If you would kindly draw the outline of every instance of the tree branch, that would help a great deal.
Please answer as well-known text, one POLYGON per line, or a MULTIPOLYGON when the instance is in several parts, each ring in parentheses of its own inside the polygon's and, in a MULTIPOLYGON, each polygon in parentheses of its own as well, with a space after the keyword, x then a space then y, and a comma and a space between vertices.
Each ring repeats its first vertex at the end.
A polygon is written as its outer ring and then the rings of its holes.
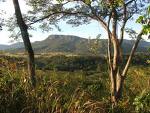
MULTIPOLYGON (((92 19, 97 20, 99 23, 100 21, 100 23, 105 29, 106 31, 107 29, 107 25, 105 21, 100 17, 97 15, 96 14, 93 10, 93 7, 92 9, 91 5, 86 4, 83 0, 73 0, 75 1, 79 1, 83 3, 88 6, 89 6, 90 10, 91 8, 92 14, 93 15, 89 14, 85 13, 87 12, 76 12, 64 11, 54 12, 47 15, 43 17, 32 22, 26 25, 31 25, 44 20, 54 15, 60 14, 69 15, 80 15, 91 18, 92 19)), ((110 31, 109 29, 110 36, 111 35, 112 35, 110 31)), ((71 0, 70 2, 72 2, 71 0)))
POLYGON ((110 23, 112 12, 109 17, 107 26, 108 40, 108 48, 107 52, 108 56, 108 61, 109 67, 112 71, 112 67, 111 56, 111 40, 110 31, 109 33, 110 29, 109 29, 110 23))
POLYGON ((126 6, 133 2, 133 1, 137 1, 135 0, 131 0, 125 4, 126 6))
POLYGON ((107 25, 100 17, 98 18, 95 16, 88 14, 87 14, 83 12, 71 12, 63 11, 59 11, 61 12, 56 12, 49 14, 48 15, 34 21, 26 25, 28 25, 29 26, 41 21, 42 21, 54 15, 60 14, 71 15, 82 15, 90 18, 96 20, 100 22, 103 27, 107 30, 107 25))
POLYGON ((125 3, 124 2, 123 9, 124 9, 123 14, 123 22, 120 33, 121 33, 120 36, 120 42, 119 43, 121 47, 123 41, 124 35, 124 31, 127 20, 127 12, 125 3))
POLYGON ((133 46, 127 61, 123 71, 122 73, 122 77, 123 75, 125 77, 129 67, 130 63, 135 52, 141 39, 142 39, 143 31, 143 30, 138 34, 137 39, 134 45, 133 46))
POLYGON ((130 1, 126 3, 124 1, 123 6, 123 22, 120 32, 120 39, 119 43, 121 47, 123 41, 124 35, 124 30, 127 22, 132 16, 127 17, 127 6, 133 2, 133 1, 136 2, 135 0, 130 0, 130 1))

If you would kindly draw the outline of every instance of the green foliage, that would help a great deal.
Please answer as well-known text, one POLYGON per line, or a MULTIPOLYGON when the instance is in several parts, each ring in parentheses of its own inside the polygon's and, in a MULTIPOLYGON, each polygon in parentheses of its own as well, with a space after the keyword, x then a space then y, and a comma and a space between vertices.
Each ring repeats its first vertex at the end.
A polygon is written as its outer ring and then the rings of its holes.
POLYGON ((65 0, 55 0, 58 1, 60 3, 61 3, 65 0))
MULTIPOLYGON (((81 70, 85 72, 85 74, 90 75, 92 71, 93 72, 95 71, 102 72, 106 72, 108 67, 107 66, 106 64, 107 62, 106 58, 101 56, 66 56, 65 54, 63 55, 54 55, 54 56, 46 54, 42 54, 37 56, 35 60, 36 65, 36 69, 45 70, 67 71, 71 72, 76 71, 81 71, 81 70), (89 72, 86 72, 87 71, 89 72)), ((25 58, 15 55, 17 56, 14 56, 10 54, 10 56, 1 55, 0 62, 0 66, 3 67, 10 69, 18 69, 25 68, 26 70, 27 63, 25 60, 25 58), (7 66, 10 65, 12 66, 7 66), (5 60, 5 64, 4 62, 5 60)), ((131 65, 135 66, 136 65, 147 66, 149 65, 148 60, 150 59, 150 55, 145 53, 146 54, 139 53, 134 56, 132 61, 131 64, 131 65)), ((128 55, 124 55, 124 60, 126 61, 128 57, 128 55)))
MULTIPOLYGON (((119 102, 117 107, 112 111, 111 106, 110 100, 109 95, 110 97, 109 88, 110 88, 109 84, 109 78, 108 74, 106 70, 91 71, 83 70, 71 72, 67 71, 59 71, 55 70, 51 71, 47 70, 37 70, 37 81, 38 81, 36 89, 32 89, 28 75, 25 68, 21 69, 16 69, 12 67, 14 63, 11 58, 7 57, 7 61, 4 57, 0 59, 0 66, 1 64, 0 71, 0 113, 18 113, 22 112, 31 113, 53 113, 57 112, 62 113, 88 113, 92 110, 92 113, 108 113, 112 112, 117 113, 121 113, 136 112, 135 109, 138 106, 141 113, 148 113, 149 107, 149 92, 143 92, 141 97, 141 92, 145 89, 150 90, 149 82, 150 78, 150 66, 140 66, 142 67, 133 66, 129 69, 128 78, 126 81, 124 89, 124 99, 119 102), (141 106, 142 106, 146 109, 141 109, 141 106), (133 101, 135 103, 133 106, 133 101), (138 103, 143 103, 141 105, 138 103)), ((59 59, 58 56, 55 58, 59 59)), ((103 66, 105 65, 100 64, 103 66)), ((15 60, 17 59, 12 59, 15 60)))
POLYGON ((102 43, 100 43, 101 40, 100 39, 101 35, 100 34, 98 35, 97 36, 95 40, 91 40, 89 37, 89 43, 88 41, 89 45, 88 43, 89 47, 89 51, 91 51, 94 55, 98 55, 99 53, 99 49, 102 48, 102 43))
MULTIPOLYGON (((101 106, 106 103, 101 102, 102 104, 96 101, 101 98, 102 98, 103 92, 101 88, 105 89, 103 85, 99 85, 98 83, 94 83, 93 81, 87 82, 91 85, 88 88, 83 86, 85 85, 82 83, 87 81, 91 78, 89 76, 88 79, 85 78, 83 73, 81 72, 70 72, 48 71, 49 72, 41 71, 37 71, 37 77, 38 83, 36 89, 32 89, 29 79, 26 72, 24 70, 20 70, 13 72, 8 69, 3 68, 2 71, 0 78, 0 112, 3 113, 17 113, 24 112, 31 113, 29 112, 42 113, 48 113, 46 112, 52 113, 57 112, 61 113, 65 113, 67 112, 72 113, 74 112, 79 113, 81 112, 86 113, 92 110, 94 112, 92 113, 96 113, 97 109, 99 112, 101 108, 101 106), (92 94, 94 93, 98 93, 100 89, 101 89, 101 95, 97 95, 94 100, 92 94), (88 92, 88 91, 92 91, 93 92, 88 92)), ((94 77, 96 80, 97 78, 94 77)))
MULTIPOLYGON (((35 53, 40 54, 40 53, 42 54, 43 52, 43 56, 51 54, 52 56, 55 54, 65 54, 63 53, 70 55, 106 55, 107 49, 107 39, 99 39, 101 38, 99 34, 95 39, 88 39, 75 36, 65 35, 50 35, 47 39, 33 43, 32 43, 35 53)), ((23 43, 17 43, 10 46, 7 46, 7 48, 4 46, 0 46, 0 49, 8 51, 11 53, 22 53, 24 50, 23 43)), ((124 40, 122 46, 123 51, 125 54, 130 52, 131 49, 133 44, 130 40, 124 40)), ((143 41, 142 40, 140 45, 139 43, 139 45, 136 52, 147 52, 147 48, 149 48, 150 44, 150 42, 143 41)), ((137 34, 136 33, 134 30, 130 29, 126 29, 126 31, 130 36, 131 38, 135 38, 137 34)))
POLYGON ((131 39, 135 39, 137 34, 135 30, 134 32, 134 30, 130 28, 126 28, 125 30, 128 34, 131 39))
POLYGON ((147 35, 149 32, 150 34, 150 25, 143 25, 143 33, 147 35))
POLYGON ((143 31, 143 34, 148 35, 150 32, 150 7, 149 5, 146 9, 146 13, 145 11, 142 16, 138 16, 140 17, 136 20, 136 22, 141 24, 143 28, 142 27, 143 31))
POLYGON ((112 6, 113 7, 117 7, 115 8, 123 6, 124 0, 114 0, 115 1, 111 4, 112 6))
POLYGON ((142 23, 142 22, 144 18, 144 16, 139 16, 137 20, 135 21, 138 23, 142 23))
POLYGON ((133 105, 135 105, 135 110, 139 113, 149 113, 150 111, 150 93, 145 91, 144 89, 143 91, 138 97, 137 95, 135 99, 134 100, 133 105))
POLYGON ((86 4, 91 4, 91 0, 84 0, 86 4))
POLYGON ((94 56, 69 56, 69 57, 62 55, 56 55, 58 56, 53 56, 49 58, 40 57, 36 59, 36 65, 38 69, 42 69, 53 70, 55 69, 61 71, 73 71, 80 70, 89 71, 93 71, 97 69, 99 65, 99 69, 102 70, 106 70, 107 68, 106 64, 105 66, 106 59, 102 57, 94 56), (103 62, 103 66, 101 65, 103 62))
POLYGON ((150 59, 150 54, 149 53, 145 54, 137 53, 138 54, 134 54, 136 55, 134 56, 132 61, 131 64, 132 65, 139 65, 148 66, 149 65, 147 61, 150 59))
POLYGON ((147 60, 146 63, 149 64, 150 64, 150 60, 147 60))
MULTIPOLYGON (((83 24, 89 24, 92 19, 94 19, 95 16, 102 19, 104 22, 108 22, 106 21, 106 17, 108 17, 111 12, 112 8, 118 9, 120 10, 117 10, 118 21, 122 21, 123 17, 124 19, 123 12, 123 4, 125 4, 129 2, 132 2, 128 4, 127 5, 127 11, 128 13, 127 18, 130 18, 130 15, 132 18, 132 15, 136 14, 141 8, 139 1, 133 2, 135 1, 123 0, 77 0, 80 2, 74 2, 74 0, 57 0, 54 2, 49 2, 49 0, 42 0, 42 2, 37 2, 34 0, 30 0, 28 1, 29 5, 35 10, 31 10, 30 12, 33 17, 38 19, 44 17, 42 16, 47 17, 43 20, 45 21, 38 21, 38 22, 43 23, 45 22, 50 28, 50 25, 56 25, 58 27, 57 25, 60 19, 60 17, 62 17, 61 19, 67 20, 66 21, 67 24, 71 24, 76 27, 83 24), (51 14, 55 13, 56 13, 56 15, 48 16, 47 15, 51 14), (38 18, 34 15, 38 15, 39 18, 38 18), (81 13, 76 13, 79 12, 81 13), (71 4, 73 5, 70 5, 71 4), (68 6, 70 7, 67 7, 68 6), (62 12, 64 13, 61 13, 62 12)), ((47 31, 47 27, 46 25, 46 29, 47 31)), ((144 0, 143 2, 145 2, 144 0)))

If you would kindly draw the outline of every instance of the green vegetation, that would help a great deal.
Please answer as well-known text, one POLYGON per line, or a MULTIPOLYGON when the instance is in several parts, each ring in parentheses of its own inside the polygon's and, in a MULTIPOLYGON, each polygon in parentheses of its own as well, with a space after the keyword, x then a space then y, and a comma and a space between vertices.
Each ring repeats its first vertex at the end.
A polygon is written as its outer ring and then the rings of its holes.
MULTIPOLYGON (((32 44, 34 49, 35 53, 40 53, 55 52, 76 54, 85 55, 93 55, 94 52, 93 49, 96 49, 97 54, 106 54, 107 43, 107 39, 100 39, 97 41, 97 39, 88 39, 75 36, 65 35, 49 35, 48 38, 42 41, 39 41, 35 42, 32 44), (97 43, 97 46, 96 44, 97 43)), ((4 46, 6 45, 0 46, 0 50, 6 50, 12 53, 16 53, 24 51, 24 48, 23 43, 16 43, 6 47, 4 46)), ((123 45, 123 50, 124 54, 129 53, 135 40, 129 41, 131 40, 124 40, 123 45)), ((145 41, 141 41, 137 49, 137 52, 147 52, 150 45, 150 43, 145 41)))
MULTIPOLYGON (((54 54, 56 53, 51 54, 47 53, 48 54, 37 54, 35 59, 36 69, 41 70, 50 70, 67 71, 81 71, 79 70, 86 71, 98 71, 98 72, 102 71, 106 72, 108 68, 107 63, 107 58, 106 58, 102 56, 80 56, 65 54, 54 54)), ((8 54, 3 53, 3 55, 0 55, 0 57, 6 60, 11 63, 15 63, 17 66, 19 68, 23 66, 23 67, 27 65, 27 61, 26 60, 25 55, 21 54, 8 54), (20 57, 21 56, 23 57, 20 57)), ((144 54, 140 53, 138 53, 133 57, 132 64, 130 65, 134 66, 138 65, 143 66, 147 66, 149 65, 150 55, 149 53, 144 54)), ((123 57, 125 60, 126 61, 128 57, 128 55, 124 55, 124 57, 123 57)))
POLYGON ((9 46, 0 45, 2 51, 11 48, 10 52, 21 52, 25 50, 26 54, 24 58, 19 58, 15 55, 7 57, 3 56, 0 60, 0 112, 5 113, 12 113, 10 112, 19 113, 57 113, 55 112, 64 113, 126 113, 131 112, 146 113, 150 112, 150 96, 149 59, 150 54, 144 54, 144 58, 141 54, 134 57, 135 53, 139 52, 146 53, 148 52, 149 43, 140 41, 143 39, 143 35, 149 35, 150 31, 150 8, 147 4, 149 0, 124 0, 80 0, 75 1, 65 0, 53 0, 55 1, 43 0, 39 1, 33 0, 26 1, 26 5, 30 6, 31 9, 27 11, 27 14, 22 14, 21 8, 18 0, 12 0, 16 18, 12 17, 9 20, 0 18, 0 31, 3 25, 8 26, 8 31, 12 32, 11 37, 17 40, 20 34, 24 42, 22 43, 9 46), (78 37, 70 36, 67 38, 59 35, 50 37, 43 41, 34 43, 32 47, 28 30, 35 30, 37 26, 32 25, 38 23, 39 27, 44 31, 48 31, 55 27, 60 31, 59 22, 63 21, 76 27, 84 24, 88 24, 94 20, 101 24, 101 27, 105 29, 107 38, 100 41, 94 39, 90 40, 78 37), (34 54, 34 50, 38 53, 53 52, 75 54, 75 56, 68 57, 64 56, 55 56, 44 58, 40 56, 35 59, 34 54), (136 22, 142 25, 140 32, 138 33, 130 28, 127 24, 134 17, 140 14, 140 15, 136 22), (127 43, 130 41, 125 40, 126 35, 125 30, 131 38, 136 40, 132 43, 127 43), (106 55, 107 52, 107 58, 96 57, 93 55, 106 55), (12 51, 12 46, 19 46, 14 50, 12 51), (92 55, 90 56, 80 56, 78 55, 92 55))
POLYGON ((118 104, 117 108, 112 110, 111 106, 110 97, 110 85, 108 73, 105 59, 97 57, 76 57, 54 56, 50 58, 43 58, 38 57, 36 63, 37 67, 36 75, 37 73, 37 86, 34 90, 31 86, 30 79, 27 73, 25 65, 24 58, 15 57, 1 56, 0 61, 0 113, 57 113, 55 112, 62 113, 113 113, 111 112, 118 113, 149 113, 150 111, 149 102, 150 104, 150 68, 149 64, 141 62, 139 66, 136 66, 138 61, 145 61, 150 57, 141 57, 137 55, 133 61, 132 66, 129 70, 125 84, 124 91, 124 97, 118 104), (51 64, 55 64, 54 69, 49 68, 45 69, 46 66, 43 66, 47 63, 50 68, 51 64), (70 70, 70 65, 74 65, 74 71, 70 70), (67 65, 65 70, 60 69, 60 67, 64 67, 64 65, 67 65), (96 66, 100 60, 100 67, 96 67, 96 66), (80 68, 76 68, 79 66, 84 66, 80 68), (44 64, 38 64, 39 62, 44 64), (88 66, 92 66, 89 69, 88 66), (91 62, 96 62, 92 64, 91 62))

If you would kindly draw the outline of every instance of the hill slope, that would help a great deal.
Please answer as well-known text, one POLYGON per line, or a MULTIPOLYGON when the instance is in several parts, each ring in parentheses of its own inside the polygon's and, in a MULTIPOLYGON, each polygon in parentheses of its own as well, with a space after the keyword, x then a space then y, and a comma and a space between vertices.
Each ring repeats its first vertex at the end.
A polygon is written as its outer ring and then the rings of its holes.
POLYGON ((4 50, 9 49, 9 46, 7 45, 0 44, 0 50, 4 50))
MULTIPOLYGON (((93 48, 93 45, 95 48, 95 39, 90 40, 90 41, 87 39, 75 36, 65 35, 50 35, 48 38, 42 41, 37 41, 33 43, 32 44, 34 49, 36 53, 54 52, 65 52, 77 54, 91 54, 93 51, 92 52, 90 48, 93 48)), ((8 46, 2 45, 4 46, 0 46, 0 50, 4 50, 9 49, 10 52, 20 52, 24 51, 23 44, 24 43, 18 43, 8 46)), ((105 39, 100 39, 99 41, 98 48, 98 50, 97 48, 99 54, 105 54, 107 49, 107 40, 105 39)), ((141 41, 137 50, 137 52, 147 52, 148 47, 150 47, 150 42, 141 41)), ((132 46, 134 42, 130 40, 124 40, 123 45, 123 51, 126 53, 128 53, 132 47, 132 46)))

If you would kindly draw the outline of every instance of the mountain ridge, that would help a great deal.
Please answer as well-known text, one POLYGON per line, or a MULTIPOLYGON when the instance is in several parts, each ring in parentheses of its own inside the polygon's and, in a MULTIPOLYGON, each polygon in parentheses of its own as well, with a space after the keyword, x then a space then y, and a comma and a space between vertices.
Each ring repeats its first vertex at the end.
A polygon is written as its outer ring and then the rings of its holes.
MULTIPOLYGON (((93 47, 98 51, 98 54, 105 54, 107 49, 107 39, 101 39, 97 41, 99 41, 99 45, 97 46, 97 50, 95 47, 96 44, 94 43, 98 40, 94 39, 89 39, 91 40, 84 38, 80 37, 71 35, 50 35, 44 40, 40 41, 36 41, 32 43, 32 45, 36 53, 54 52, 67 52, 77 54, 93 54, 93 53, 90 49, 93 47)), ((22 42, 21 42, 10 45, 0 45, 0 50, 8 51, 11 52, 15 53, 16 52, 22 52, 24 51, 24 47, 22 42)), ((129 40, 124 40, 123 45, 123 51, 128 54, 131 49, 134 42, 135 41, 129 40)), ((137 52, 147 52, 147 50, 150 46, 150 42, 142 41, 141 41, 137 50, 137 52)))

